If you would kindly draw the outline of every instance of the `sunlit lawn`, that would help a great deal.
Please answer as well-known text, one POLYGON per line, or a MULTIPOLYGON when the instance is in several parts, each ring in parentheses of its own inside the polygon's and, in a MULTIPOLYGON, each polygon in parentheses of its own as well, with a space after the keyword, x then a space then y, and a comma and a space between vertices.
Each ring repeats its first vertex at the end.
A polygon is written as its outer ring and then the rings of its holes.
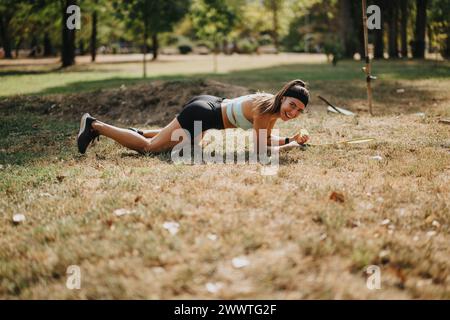
MULTIPOLYGON (((122 63, 124 62, 92 64, 83 63, 64 71, 59 70, 56 63, 43 66, 29 64, 24 67, 20 66, 20 61, 13 66, 9 66, 0 64, 0 96, 36 93, 40 94, 55 93, 69 93, 112 87, 157 79, 176 79, 192 77, 204 77, 210 79, 215 79, 260 90, 271 90, 280 87, 282 83, 291 79, 301 78, 309 82, 312 86, 316 85, 326 87, 322 81, 333 81, 332 86, 338 85, 334 81, 361 80, 357 82, 365 86, 364 75, 361 70, 362 62, 356 61, 342 61, 335 68, 330 64, 325 63, 326 59, 323 55, 282 54, 278 56, 274 55, 253 56, 249 55, 237 56, 219 56, 219 70, 217 74, 212 73, 212 56, 182 56, 177 59, 161 57, 161 61, 147 63, 147 80, 142 79, 142 63, 138 62, 122 63)), ((375 61, 373 66, 374 72, 381 80, 425 80, 429 78, 448 78, 450 74, 450 63, 429 61, 425 62, 415 61, 375 61)), ((365 91, 361 91, 358 95, 363 95, 365 91)), ((351 91, 351 95, 359 93, 351 91)))

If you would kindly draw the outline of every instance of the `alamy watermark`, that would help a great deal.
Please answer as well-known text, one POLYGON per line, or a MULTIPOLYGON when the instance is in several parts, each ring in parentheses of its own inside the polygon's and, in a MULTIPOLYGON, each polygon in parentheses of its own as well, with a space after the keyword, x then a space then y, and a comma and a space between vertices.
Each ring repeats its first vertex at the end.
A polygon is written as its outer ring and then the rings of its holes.
POLYGON ((376 30, 374 29, 380 30, 382 25, 381 20, 381 10, 379 6, 375 5, 369 5, 367 9, 368 18, 367 21, 368 29, 371 30, 376 30))
POLYGON ((66 282, 66 287, 71 290, 77 290, 81 289, 81 268, 77 265, 71 265, 67 268, 66 273, 68 276, 66 282))
MULTIPOLYGON (((261 174, 266 175, 273 175, 277 174, 279 166, 279 156, 278 141, 272 141, 269 147, 267 142, 268 138, 268 130, 264 129, 240 132, 227 130, 224 134, 216 130, 210 131, 210 137, 214 140, 212 146, 203 147, 200 142, 202 134, 202 125, 201 121, 194 121, 194 140, 191 144, 191 135, 187 130, 181 129, 176 130, 172 133, 171 140, 176 141, 183 140, 173 147, 171 154, 172 161, 177 164, 199 164, 203 163, 210 164, 254 164, 258 163, 262 165, 261 174), (258 144, 257 149, 255 144, 258 144)), ((280 132, 277 128, 271 131, 275 136, 280 132)))
POLYGON ((381 270, 379 266, 375 265, 370 265, 365 268, 365 271, 368 276, 366 281, 366 285, 369 290, 380 290, 381 288, 381 270))
POLYGON ((66 19, 66 27, 70 30, 80 30, 81 28, 81 10, 79 6, 75 5, 67 6, 66 13, 71 15, 66 19))

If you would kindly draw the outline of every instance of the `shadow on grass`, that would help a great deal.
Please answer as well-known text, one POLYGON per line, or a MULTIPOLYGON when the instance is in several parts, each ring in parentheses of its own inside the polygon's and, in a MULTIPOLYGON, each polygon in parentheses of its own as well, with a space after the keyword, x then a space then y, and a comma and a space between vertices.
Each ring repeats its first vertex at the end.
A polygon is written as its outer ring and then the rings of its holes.
POLYGON ((5 165, 25 165, 31 162, 42 159, 48 160, 53 156, 59 159, 70 157, 73 153, 73 145, 68 141, 73 141, 74 132, 76 132, 77 124, 54 120, 47 117, 37 115, 29 113, 22 114, 2 115, 2 120, 0 123, 0 164, 5 165))
POLYGON ((43 70, 6 70, 4 71, 0 70, 0 77, 5 76, 13 76, 32 75, 38 75, 54 73, 60 71, 60 68, 51 68, 53 69, 43 70))
MULTIPOLYGON (((288 81, 299 78, 306 80, 311 90, 312 98, 311 105, 325 105, 315 97, 320 94, 327 97, 333 104, 355 111, 366 111, 365 102, 367 98, 365 76, 361 69, 361 63, 356 61, 342 61, 335 67, 329 64, 295 64, 217 74, 206 73, 202 74, 154 76, 146 79, 118 77, 92 81, 80 81, 43 90, 38 95, 65 93, 84 92, 120 87, 122 84, 127 86, 160 80, 167 81, 195 81, 199 79, 208 79, 245 87, 252 92, 263 91, 275 93, 288 81)), ((377 107, 376 114, 389 114, 401 112, 419 112, 423 106, 429 105, 436 100, 436 92, 417 86, 412 82, 399 84, 401 80, 409 81, 428 79, 450 79, 450 64, 445 62, 437 63, 430 61, 374 61, 374 71, 379 79, 373 84, 374 102, 377 107), (400 86, 406 90, 407 94, 400 95, 395 92, 400 86)))
MULTIPOLYGON (((211 153, 211 151, 206 151, 202 156, 201 152, 199 155, 195 156, 193 152, 186 159, 184 163, 178 163, 184 165, 205 165, 214 164, 231 165, 229 164, 245 165, 256 164, 256 159, 250 151, 247 150, 243 151, 235 151, 227 155, 226 153, 211 153), (207 157, 214 157, 215 160, 208 159, 207 157)), ((131 158, 135 159, 146 158, 156 158, 161 161, 171 164, 176 164, 172 158, 171 151, 164 151, 166 152, 142 154, 135 152, 125 152, 121 153, 121 158, 131 158)), ((298 161, 290 159, 285 153, 281 153, 278 160, 278 164, 273 162, 268 158, 263 158, 261 165, 269 166, 272 165, 277 165, 281 166, 290 165, 298 161)))
MULTIPOLYGON (((330 64, 294 64, 263 68, 235 71, 227 73, 201 73, 189 75, 178 74, 172 75, 152 76, 145 79, 138 77, 117 77, 106 79, 90 81, 80 81, 41 90, 38 94, 71 93, 117 87, 123 84, 130 85, 157 80, 174 80, 198 78, 206 78, 244 86, 257 90, 277 90, 287 81, 300 78, 308 81, 313 89, 315 84, 322 84, 321 87, 325 87, 324 82, 333 82, 331 86, 339 86, 339 81, 360 81, 363 87, 365 83, 365 75, 361 70, 362 62, 356 61, 342 61, 335 68, 330 64)), ((380 82, 384 80, 418 80, 427 79, 450 78, 450 63, 445 62, 421 61, 374 61, 373 66, 374 72, 378 77, 380 82)))

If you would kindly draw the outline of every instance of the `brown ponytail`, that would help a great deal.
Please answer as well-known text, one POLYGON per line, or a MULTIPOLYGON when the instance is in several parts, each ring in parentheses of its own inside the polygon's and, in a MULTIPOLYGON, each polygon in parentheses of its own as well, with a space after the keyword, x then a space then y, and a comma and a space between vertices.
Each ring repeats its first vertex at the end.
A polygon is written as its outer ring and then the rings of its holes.
POLYGON ((309 96, 309 92, 306 88, 306 85, 304 81, 298 79, 289 82, 283 86, 283 88, 275 95, 270 95, 266 93, 261 93, 256 95, 254 99, 254 109, 261 114, 267 114, 265 113, 274 114, 280 111, 281 104, 282 98, 289 89, 294 86, 300 86, 305 95, 309 96))

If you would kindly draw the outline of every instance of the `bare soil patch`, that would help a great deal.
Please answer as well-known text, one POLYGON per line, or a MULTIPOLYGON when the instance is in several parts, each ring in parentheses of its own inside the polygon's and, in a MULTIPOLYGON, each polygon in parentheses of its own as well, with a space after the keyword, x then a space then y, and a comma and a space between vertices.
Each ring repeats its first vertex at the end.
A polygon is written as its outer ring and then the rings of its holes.
POLYGON ((206 94, 227 98, 239 96, 249 93, 247 88, 223 83, 216 81, 196 79, 198 80, 166 81, 156 81, 128 87, 123 84, 120 88, 100 90, 66 95, 61 94, 42 96, 17 96, 3 99, 0 104, 6 111, 12 113, 28 111, 44 114, 60 119, 72 121, 79 118, 83 113, 88 112, 106 121, 110 120, 117 121, 123 124, 139 124, 163 126, 173 119, 176 114, 182 110, 184 104, 194 96, 206 94))

